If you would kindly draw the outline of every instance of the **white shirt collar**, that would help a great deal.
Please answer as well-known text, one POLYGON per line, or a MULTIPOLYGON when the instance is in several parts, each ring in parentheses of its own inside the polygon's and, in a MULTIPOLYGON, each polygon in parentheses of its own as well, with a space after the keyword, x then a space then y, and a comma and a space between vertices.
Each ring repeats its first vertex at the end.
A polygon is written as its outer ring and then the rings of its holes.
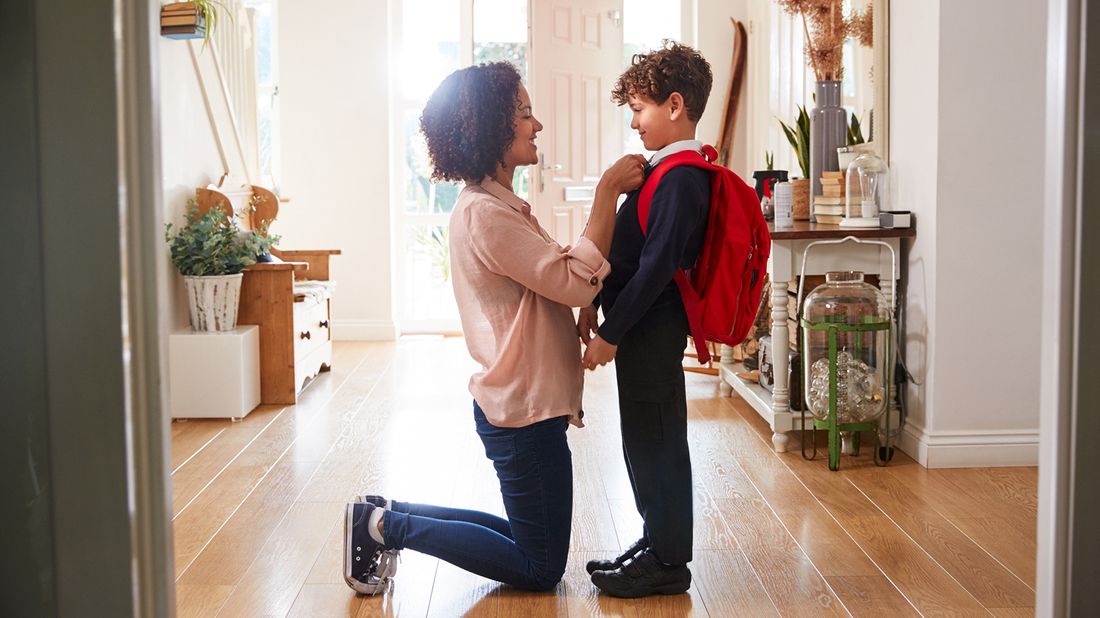
POLYGON ((701 152, 703 141, 693 139, 691 140, 683 140, 674 142, 662 148, 652 155, 649 161, 651 166, 657 165, 660 161, 666 157, 681 151, 692 150, 701 152))

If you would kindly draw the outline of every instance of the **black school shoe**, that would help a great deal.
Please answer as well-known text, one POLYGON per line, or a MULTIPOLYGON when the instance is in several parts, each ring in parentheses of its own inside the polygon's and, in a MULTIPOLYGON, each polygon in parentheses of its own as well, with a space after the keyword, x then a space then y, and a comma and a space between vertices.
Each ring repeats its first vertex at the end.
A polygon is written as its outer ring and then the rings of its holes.
POLYGON ((592 560, 586 563, 586 571, 591 574, 597 571, 611 571, 623 566, 627 561, 635 558, 645 550, 648 546, 648 540, 643 537, 638 540, 621 555, 613 560, 592 560))
POLYGON ((346 505, 344 533, 344 578, 349 587, 361 594, 375 595, 386 590, 392 582, 392 577, 396 569, 395 556, 386 556, 394 550, 387 551, 382 544, 375 541, 369 534, 369 522, 371 513, 377 507, 369 502, 354 502, 346 505))
POLYGON ((596 571, 591 577, 593 583, 603 592, 612 596, 624 598, 636 598, 659 594, 668 595, 685 593, 691 586, 691 574, 686 565, 664 565, 648 550, 625 565, 611 571, 596 571))

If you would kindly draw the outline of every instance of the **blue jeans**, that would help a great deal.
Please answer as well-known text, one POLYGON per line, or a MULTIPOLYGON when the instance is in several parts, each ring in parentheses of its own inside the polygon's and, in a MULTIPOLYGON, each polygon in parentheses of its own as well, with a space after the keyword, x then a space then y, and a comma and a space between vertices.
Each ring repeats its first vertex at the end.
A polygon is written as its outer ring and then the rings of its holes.
POLYGON ((572 488, 571 454, 566 437, 568 417, 562 416, 519 428, 501 428, 490 424, 475 400, 474 411, 477 431, 483 443, 487 457, 494 462, 508 520, 483 512, 394 501, 384 517, 384 538, 387 549, 410 549, 437 557, 473 573, 523 589, 544 590, 552 588, 560 581, 565 569, 571 532, 572 488))

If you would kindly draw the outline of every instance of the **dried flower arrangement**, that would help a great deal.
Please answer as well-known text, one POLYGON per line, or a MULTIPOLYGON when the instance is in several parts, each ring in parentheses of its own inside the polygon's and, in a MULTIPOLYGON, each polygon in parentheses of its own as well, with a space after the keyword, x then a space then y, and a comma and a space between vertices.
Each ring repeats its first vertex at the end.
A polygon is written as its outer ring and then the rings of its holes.
POLYGON ((777 4, 791 15, 799 15, 802 19, 806 43, 806 53, 809 64, 818 81, 839 80, 843 77, 843 64, 842 51, 845 40, 849 38, 855 39, 862 45, 868 47, 872 45, 873 21, 871 5, 863 12, 855 11, 846 17, 843 13, 842 0, 776 0, 777 4))

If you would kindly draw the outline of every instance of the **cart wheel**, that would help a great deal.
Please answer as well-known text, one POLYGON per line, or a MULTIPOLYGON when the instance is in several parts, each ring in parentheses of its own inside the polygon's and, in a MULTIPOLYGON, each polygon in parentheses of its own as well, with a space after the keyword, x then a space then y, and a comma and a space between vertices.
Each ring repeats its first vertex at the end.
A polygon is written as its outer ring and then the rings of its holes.
POLYGON ((894 454, 894 447, 879 447, 879 457, 881 461, 887 462, 891 461, 894 454))

